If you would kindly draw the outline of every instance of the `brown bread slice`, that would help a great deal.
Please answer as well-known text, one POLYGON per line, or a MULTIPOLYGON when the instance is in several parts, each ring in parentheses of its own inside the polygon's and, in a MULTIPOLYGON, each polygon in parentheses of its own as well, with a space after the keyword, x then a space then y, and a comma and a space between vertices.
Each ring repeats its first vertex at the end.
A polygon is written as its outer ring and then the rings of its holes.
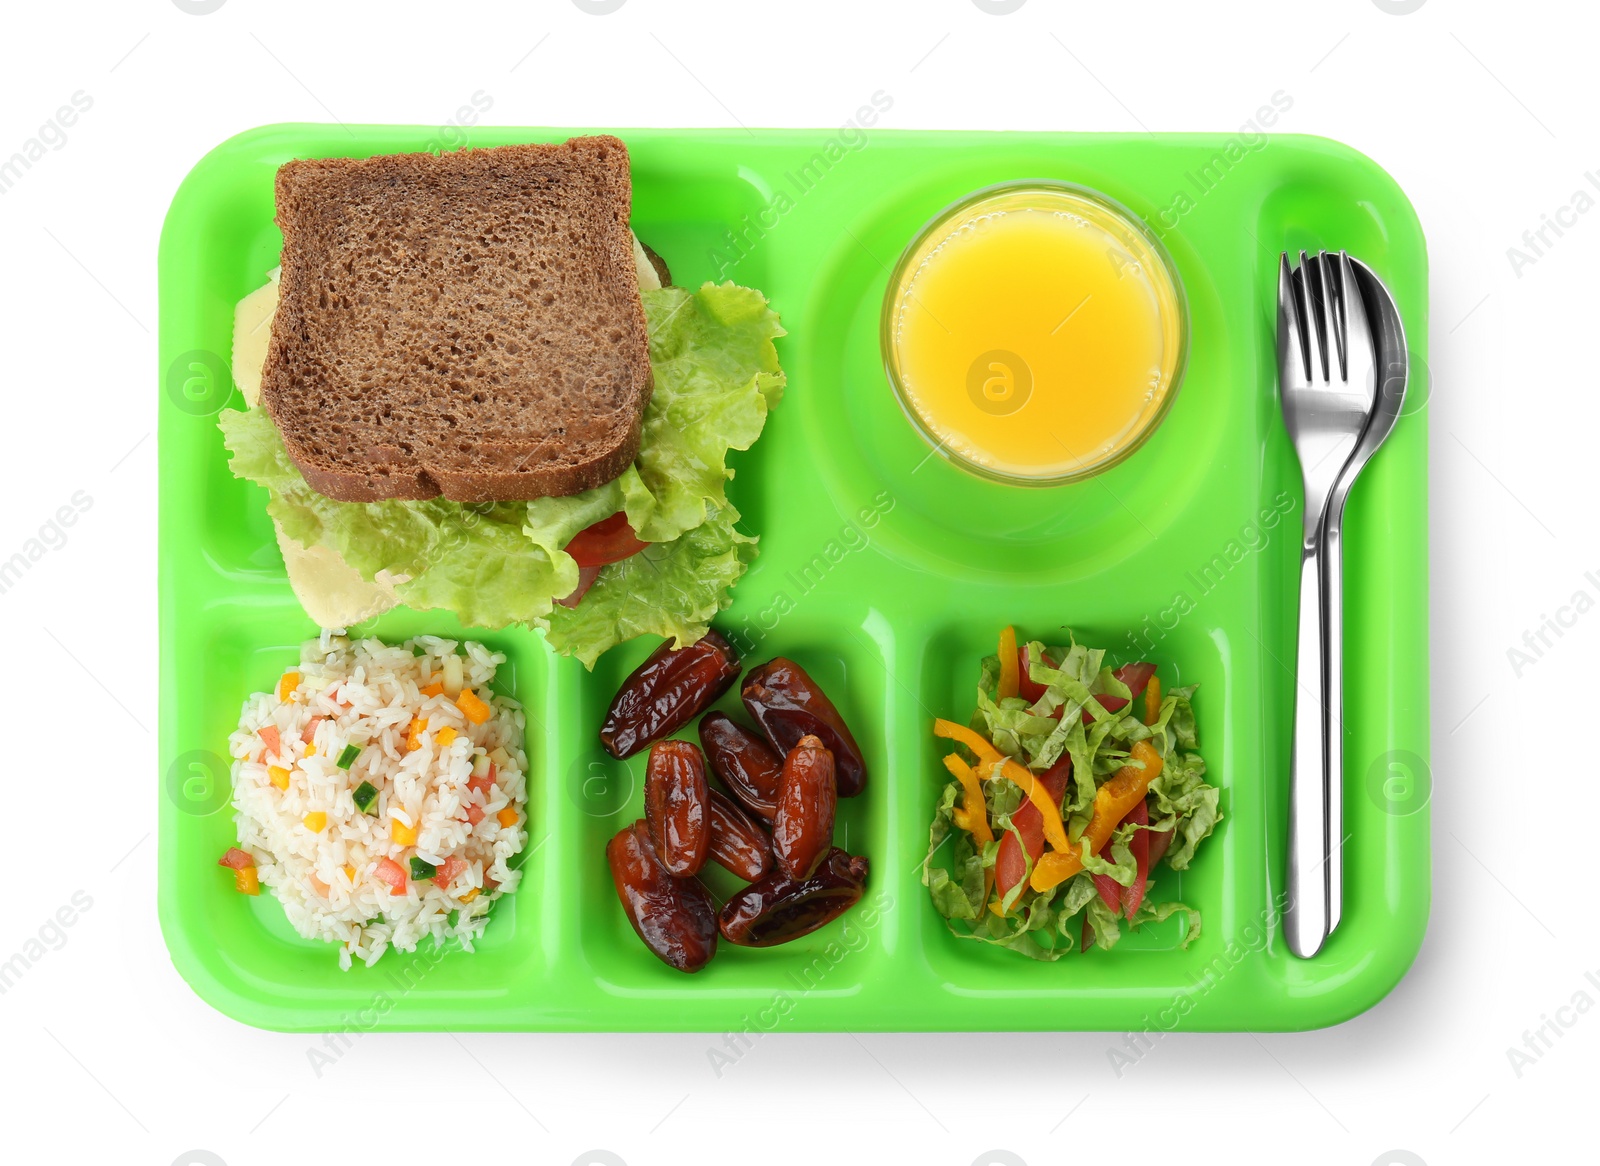
POLYGON ((281 294, 262 380, 261 398, 282 433, 289 455, 315 490, 343 502, 444 497, 465 503, 573 494, 615 479, 635 458, 652 381, 630 229, 631 181, 627 151, 620 139, 603 136, 462 152, 289 162, 277 172, 277 217, 284 236, 281 294))

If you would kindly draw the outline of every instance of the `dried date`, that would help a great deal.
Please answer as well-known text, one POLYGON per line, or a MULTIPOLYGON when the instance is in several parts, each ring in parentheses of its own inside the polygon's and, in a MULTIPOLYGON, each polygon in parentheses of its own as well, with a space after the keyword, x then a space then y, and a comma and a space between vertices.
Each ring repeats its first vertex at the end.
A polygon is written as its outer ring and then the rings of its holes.
POLYGON ((633 928, 648 948, 666 964, 684 972, 698 972, 715 954, 718 931, 718 917, 710 894, 695 878, 677 879, 669 874, 656 855, 644 821, 640 820, 618 832, 609 842, 605 851, 617 894, 633 928))
POLYGON ((776 750, 785 757, 805 735, 817 736, 834 756, 838 796, 851 797, 860 794, 866 779, 866 766, 861 750, 834 704, 799 665, 780 656, 748 673, 741 690, 743 702, 776 750))
POLYGON ((808 934, 833 920, 861 899, 870 866, 866 858, 853 856, 835 847, 810 879, 794 880, 777 871, 732 897, 723 908, 717 921, 723 938, 740 946, 765 947, 784 943, 808 934))
POLYGON ((773 861, 771 842, 765 832, 751 820, 733 800, 712 789, 710 793, 710 858, 746 882, 756 882, 770 872, 773 861))
POLYGON ((676 732, 728 690, 738 677, 741 665, 736 652, 716 631, 710 631, 697 642, 675 650, 665 641, 641 666, 628 676, 612 701, 600 731, 601 743, 613 757, 623 759, 676 732))
POLYGON ((775 813, 783 761, 761 737, 719 712, 711 712, 700 720, 699 734, 710 768, 743 806, 764 820, 770 821, 775 813))
POLYGON ((652 746, 646 766, 645 795, 646 822, 651 840, 664 867, 674 877, 691 876, 701 869, 709 852, 712 825, 704 757, 698 747, 686 740, 666 740, 652 746))
POLYGON ((817 737, 808 735, 800 739, 784 761, 777 809, 773 821, 773 850, 779 868, 792 879, 803 880, 810 876, 827 855, 831 846, 837 800, 834 757, 817 737))

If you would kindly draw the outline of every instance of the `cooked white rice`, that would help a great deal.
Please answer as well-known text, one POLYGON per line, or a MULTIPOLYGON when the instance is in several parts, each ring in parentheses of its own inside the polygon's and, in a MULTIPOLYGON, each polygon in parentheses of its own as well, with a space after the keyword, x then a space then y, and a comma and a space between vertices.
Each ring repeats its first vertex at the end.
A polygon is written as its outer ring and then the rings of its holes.
POLYGON ((244 704, 239 729, 230 736, 235 817, 240 846, 255 856, 260 882, 272 890, 300 935, 339 943, 342 968, 358 957, 370 966, 391 946, 411 952, 425 935, 440 945, 453 936, 468 950, 483 932, 491 902, 516 889, 521 875, 511 864, 526 845, 524 715, 517 701, 488 692, 503 655, 469 643, 424 636, 392 647, 374 638, 352 643, 342 635, 326 632, 302 646, 297 682, 282 700, 277 691, 253 694, 244 704), (465 863, 444 887, 439 878, 411 878, 412 857, 436 866, 455 858, 465 863), (475 725, 456 701, 465 688, 488 705, 488 718, 475 725), (403 895, 378 877, 386 857, 405 871, 403 895), (355 794, 364 781, 378 790, 367 812, 357 809, 355 794), (337 764, 348 744, 361 750, 347 771, 337 764), (280 748, 270 751, 259 731, 276 728, 280 748), (305 818, 325 813, 326 825, 314 833, 305 818), (274 785, 272 770, 288 771, 287 790, 274 785), (409 749, 412 720, 427 721, 409 749), (456 739, 440 747, 440 730, 454 729, 456 739), (508 809, 516 813, 515 824, 502 824, 499 815, 508 809), (426 697, 421 690, 442 683, 445 693, 426 697), (416 831, 415 843, 401 844, 408 827, 416 831))

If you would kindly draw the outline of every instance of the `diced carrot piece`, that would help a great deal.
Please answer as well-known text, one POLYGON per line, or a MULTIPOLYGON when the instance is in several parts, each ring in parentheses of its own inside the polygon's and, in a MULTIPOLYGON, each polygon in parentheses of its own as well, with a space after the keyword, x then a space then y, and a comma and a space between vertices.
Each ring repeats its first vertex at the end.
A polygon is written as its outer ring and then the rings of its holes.
POLYGON ((422 689, 420 694, 426 697, 432 697, 444 695, 444 687, 442 683, 437 682, 422 689))
POLYGON ((278 688, 278 696, 281 701, 289 701, 301 682, 301 674, 297 671, 288 671, 282 675, 278 688))
POLYGON ((257 870, 253 865, 235 870, 234 874, 236 890, 243 894, 255 896, 260 894, 260 886, 257 870))
POLYGON ((275 725, 264 725, 257 730, 257 734, 264 744, 266 754, 278 754, 281 749, 281 742, 279 732, 275 725))
POLYGON ((349 881, 354 884, 357 872, 353 865, 346 864, 342 868, 349 881))
POLYGON ((412 846, 416 844, 418 832, 415 827, 406 825, 396 818, 391 817, 390 821, 391 829, 391 838, 396 844, 404 846, 412 846))
POLYGON ((458 734, 454 728, 447 726, 438 730, 436 737, 436 743, 441 749, 450 746, 454 741, 458 734))
POLYGON ((490 707, 483 701, 470 689, 464 689, 455 702, 469 721, 474 724, 482 724, 490 717, 490 707))
POLYGON ((502 827, 509 828, 515 826, 519 820, 519 816, 517 812, 514 808, 507 806, 499 811, 496 816, 499 823, 502 827))
POLYGON ((407 751, 415 751, 421 747, 421 733, 426 730, 428 722, 426 718, 413 718, 408 728, 406 745, 407 751))
POLYGON ((290 771, 280 766, 268 766, 268 773, 271 783, 281 791, 286 791, 290 783, 290 771))

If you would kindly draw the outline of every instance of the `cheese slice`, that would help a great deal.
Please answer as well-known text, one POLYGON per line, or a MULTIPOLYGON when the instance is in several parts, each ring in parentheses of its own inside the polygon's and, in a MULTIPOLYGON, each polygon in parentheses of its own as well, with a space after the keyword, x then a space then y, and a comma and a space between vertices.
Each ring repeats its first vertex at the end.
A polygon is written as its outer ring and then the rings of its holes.
MULTIPOLYGON (((333 549, 321 544, 309 547, 287 535, 274 519, 274 527, 291 587, 306 613, 323 628, 345 629, 390 609, 400 602, 396 587, 411 577, 379 571, 373 581, 366 580, 333 549)), ((235 308, 231 375, 251 409, 259 406, 261 380, 279 297, 280 267, 269 272, 269 282, 244 297, 235 308)), ((640 290, 658 290, 662 285, 636 234, 633 238, 633 252, 640 290)))
MULTIPOLYGON (((367 581, 332 548, 320 545, 309 547, 287 535, 275 518, 274 528, 291 587, 306 613, 322 627, 344 629, 386 611, 400 603, 395 587, 410 577, 379 571, 374 581, 367 581)), ((244 297, 235 308, 232 366, 232 376, 251 409, 259 407, 260 385, 274 316, 278 305, 280 268, 272 270, 267 284, 244 297)))

